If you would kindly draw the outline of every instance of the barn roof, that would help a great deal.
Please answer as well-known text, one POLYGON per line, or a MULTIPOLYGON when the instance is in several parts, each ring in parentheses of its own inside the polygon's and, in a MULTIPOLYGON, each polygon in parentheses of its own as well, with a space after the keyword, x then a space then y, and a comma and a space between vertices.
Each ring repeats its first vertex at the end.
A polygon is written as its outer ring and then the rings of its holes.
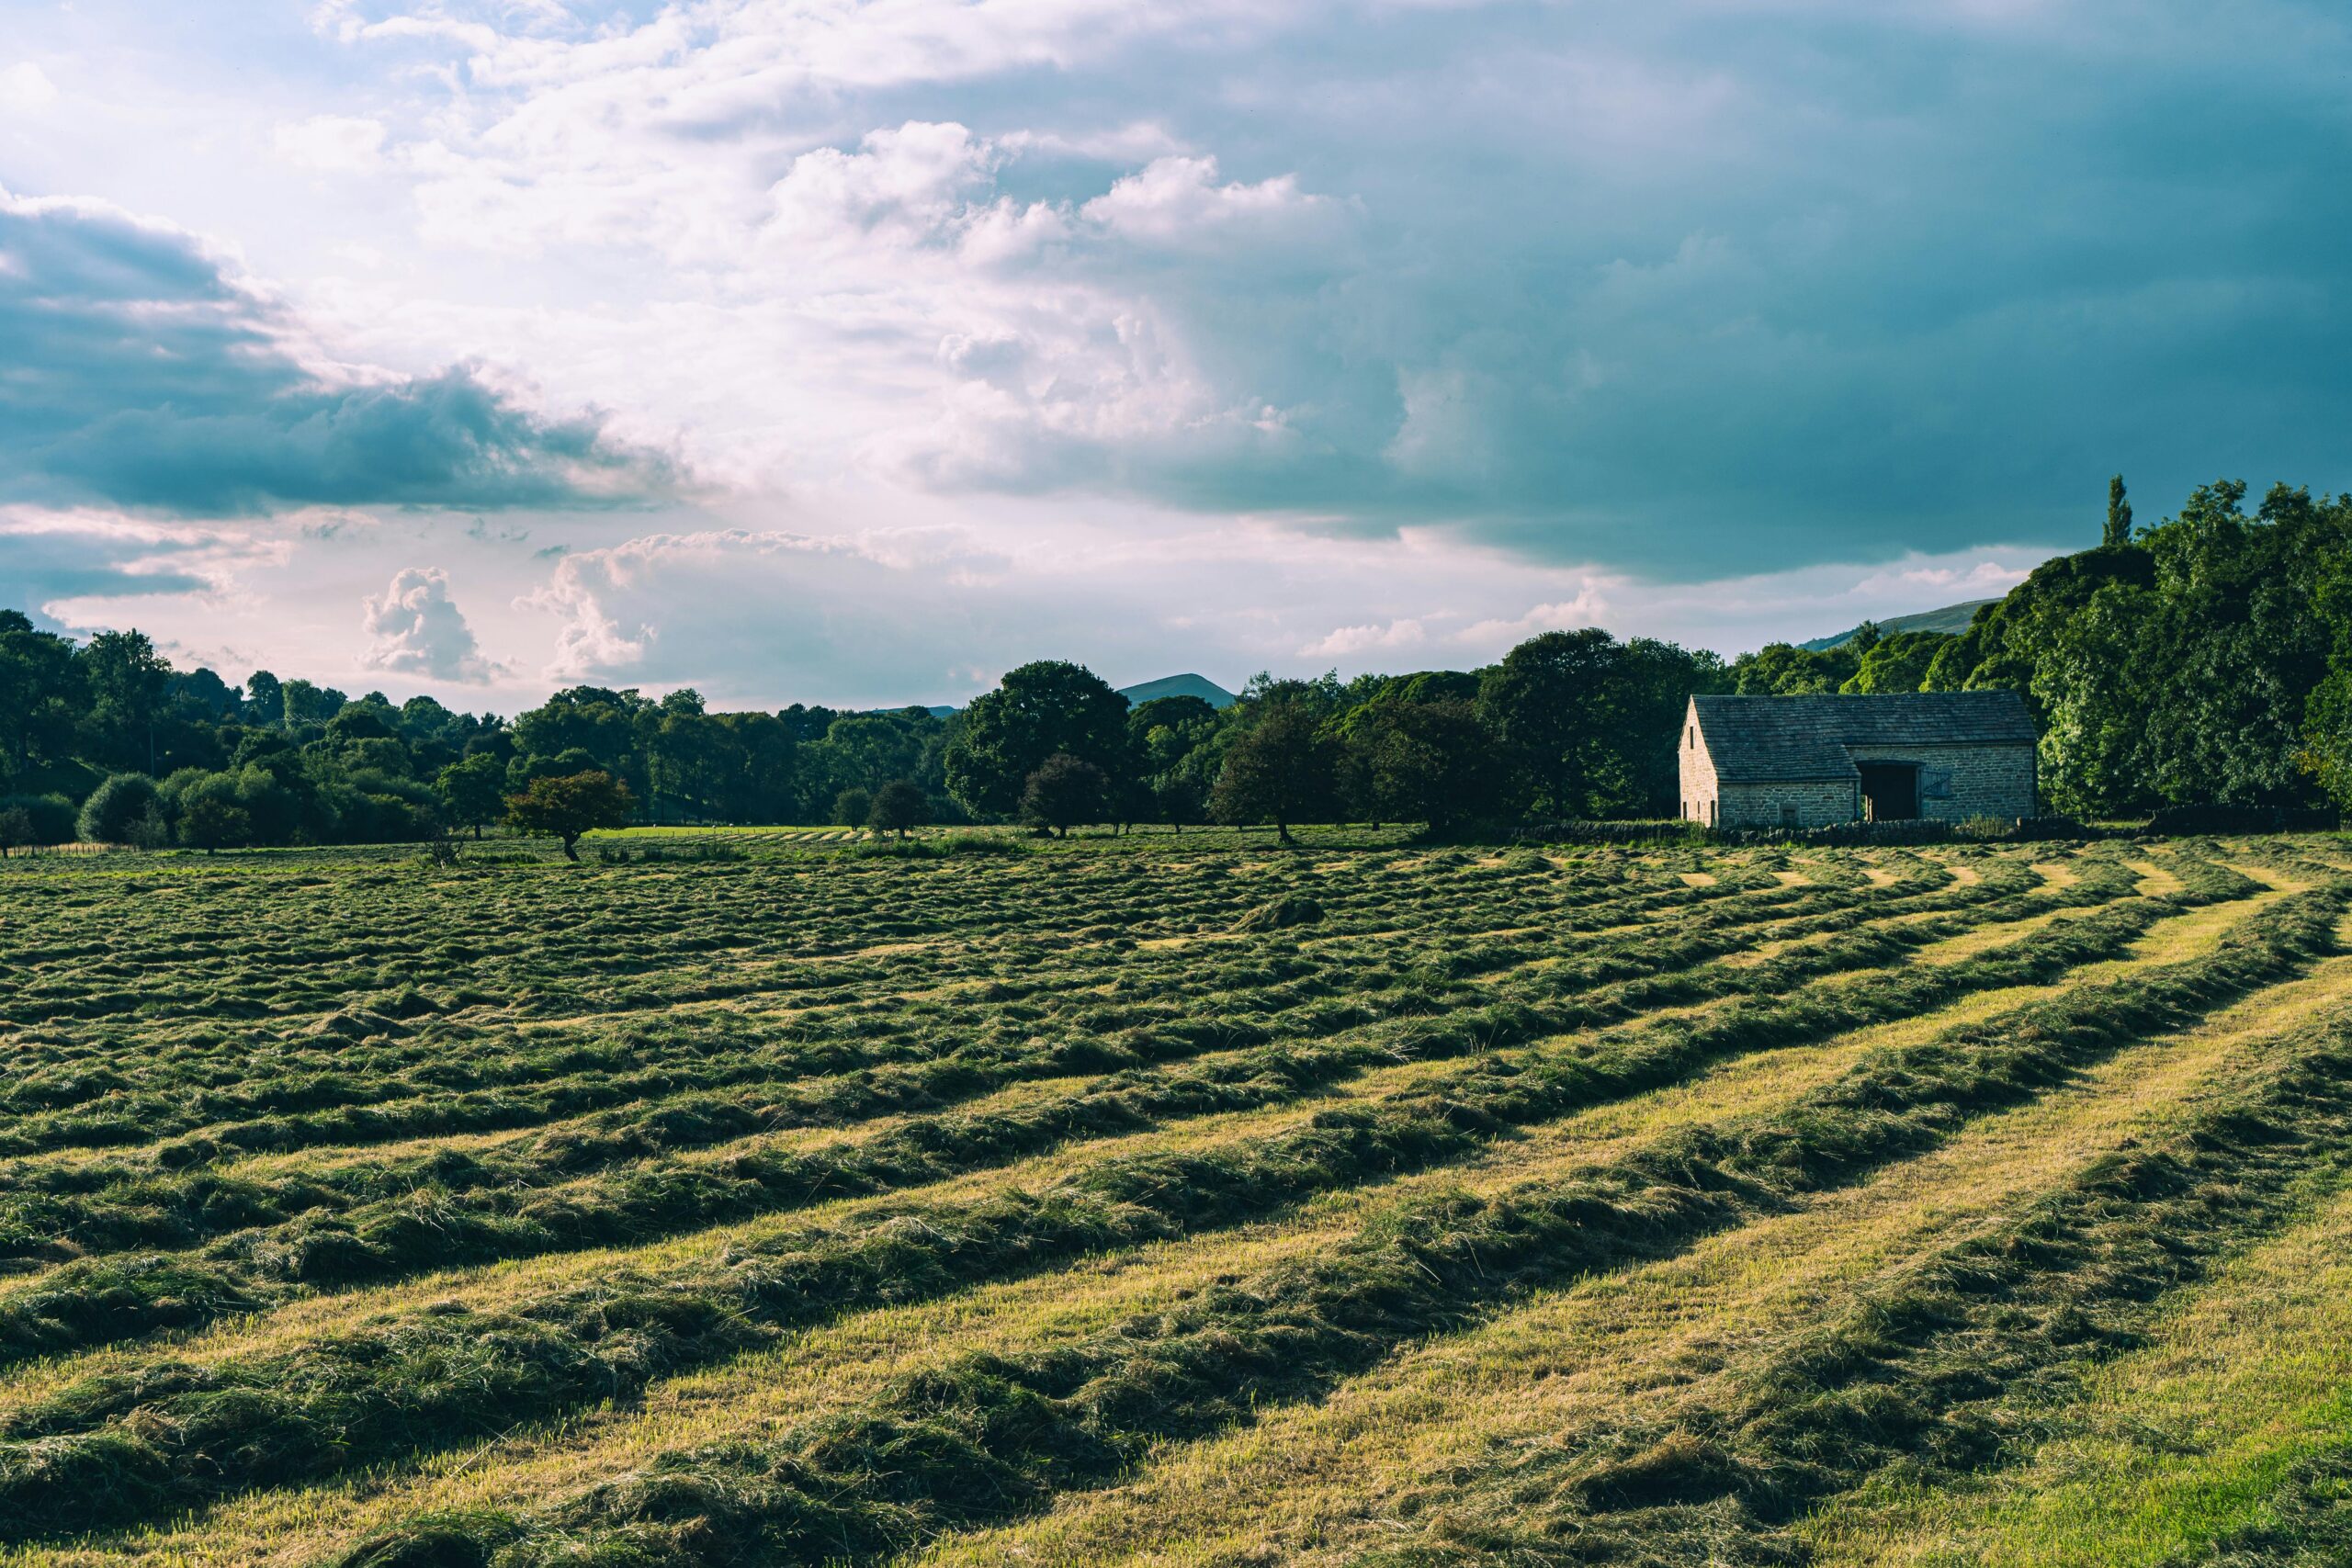
POLYGON ((1781 696, 1698 695, 1692 698, 1703 743, 1721 781, 1735 782, 1848 780, 1859 776, 1848 746, 2031 744, 2036 739, 2031 718, 2019 694, 2007 690, 1870 695, 1781 696))

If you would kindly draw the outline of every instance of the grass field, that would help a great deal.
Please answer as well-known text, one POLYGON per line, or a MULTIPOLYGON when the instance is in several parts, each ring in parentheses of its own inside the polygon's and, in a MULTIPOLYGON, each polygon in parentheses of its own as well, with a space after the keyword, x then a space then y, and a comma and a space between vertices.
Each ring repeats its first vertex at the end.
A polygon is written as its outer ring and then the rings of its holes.
POLYGON ((1050 844, 933 832, 921 854, 863 854, 832 829, 633 829, 574 866, 499 844, 443 866, 408 852, 73 857, 0 862, 0 1564, 743 1565, 761 1563, 2343 1563, 2352 1551, 2352 846, 2332 838, 1903 851, 1445 850, 1326 829, 1295 852, 1230 831, 1050 844))

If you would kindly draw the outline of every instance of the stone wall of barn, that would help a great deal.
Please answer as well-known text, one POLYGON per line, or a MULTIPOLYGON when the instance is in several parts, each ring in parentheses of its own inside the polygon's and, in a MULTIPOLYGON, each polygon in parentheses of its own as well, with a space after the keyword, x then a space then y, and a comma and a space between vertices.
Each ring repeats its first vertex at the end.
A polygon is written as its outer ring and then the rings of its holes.
POLYGON ((1814 828, 1856 820, 1860 812, 1858 784, 1854 780, 1808 782, 1722 783, 1715 791, 1713 825, 1724 827, 1772 827, 1814 828))
POLYGON ((2011 819, 2037 816, 2034 749, 2030 744, 1992 745, 1979 743, 1964 745, 1849 746, 1845 749, 1856 762, 1884 761, 1911 762, 1920 766, 1918 814, 1923 818, 1957 821, 1974 817, 2011 819))
POLYGON ((1717 797, 1716 773, 1709 754, 1700 743, 1694 703, 1686 704, 1686 715, 1678 747, 1682 818, 1702 823, 1712 823, 1717 797))

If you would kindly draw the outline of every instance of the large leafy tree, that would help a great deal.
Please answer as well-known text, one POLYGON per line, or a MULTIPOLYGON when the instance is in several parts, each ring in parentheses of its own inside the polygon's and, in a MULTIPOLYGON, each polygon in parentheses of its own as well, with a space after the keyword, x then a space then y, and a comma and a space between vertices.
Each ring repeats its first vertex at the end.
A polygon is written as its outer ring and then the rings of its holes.
POLYGON ((143 767, 153 773, 158 757, 156 726, 164 715, 164 698, 174 671, 145 635, 135 630, 97 633, 80 652, 79 659, 91 704, 85 722, 92 751, 115 765, 143 767))
POLYGON ((1721 690, 1730 679, 1718 658, 1653 638, 1620 643, 1599 627, 1542 634, 1512 649, 1498 664, 1482 672, 1476 705, 1517 775, 1523 806, 1536 816, 1552 819, 1653 813, 1669 808, 1676 795, 1673 741, 1684 703, 1692 693, 1721 690))
POLYGON ((62 637, 36 630, 28 617, 17 611, 0 609, 0 778, 19 777, 40 765, 65 761, 70 753, 76 721, 87 700, 81 669, 77 667, 72 643, 62 637))
POLYGON ((1070 753, 1057 753, 1045 759, 1024 782, 1019 804, 1023 820, 1066 837, 1070 827, 1089 821, 1100 821, 1110 813, 1111 781, 1100 767, 1070 753))
POLYGON ((1596 627, 1543 634, 1514 648, 1483 678, 1478 707, 1525 782, 1531 807, 1536 814, 1552 818, 1572 818, 1588 815, 1588 795, 1606 687, 1622 651, 1608 632, 1596 627))
POLYGON ((929 802, 923 791, 912 782, 901 779, 888 782, 874 794, 865 824, 869 829, 878 834, 893 834, 903 840, 910 830, 929 819, 929 802))
POLYGON ((1503 807, 1507 780, 1496 739, 1473 702, 1458 697, 1416 702, 1397 694, 1378 698, 1351 713, 1346 730, 1348 749, 1357 764, 1350 770, 1363 814, 1377 819, 1425 822, 1432 833, 1442 834, 1495 818, 1503 807))
POLYGON ((494 755, 484 752, 469 756, 440 770, 435 784, 449 821, 458 827, 469 827, 478 840, 484 825, 498 818, 503 807, 506 768, 494 755))
POLYGON ((577 862, 576 843, 588 830, 625 827, 636 802, 628 786, 602 770, 591 770, 572 774, 537 779, 508 799, 508 822, 527 834, 558 837, 566 858, 577 862))
POLYGON ((1126 700, 1082 665, 1044 660, 1008 671, 998 688, 974 701, 943 758, 946 788, 958 803, 976 815, 1004 816, 1017 811, 1029 777, 1051 756, 1067 755, 1098 769, 1115 788, 1123 785, 1135 771, 1128 749, 1126 700))
POLYGON ((1294 823, 1329 818, 1335 806, 1338 747, 1324 727, 1326 715, 1319 704, 1303 695, 1277 693, 1245 705, 1244 727, 1227 747, 1210 801, 1211 812, 1218 820, 1234 825, 1273 825, 1282 842, 1293 842, 1290 828, 1294 823))

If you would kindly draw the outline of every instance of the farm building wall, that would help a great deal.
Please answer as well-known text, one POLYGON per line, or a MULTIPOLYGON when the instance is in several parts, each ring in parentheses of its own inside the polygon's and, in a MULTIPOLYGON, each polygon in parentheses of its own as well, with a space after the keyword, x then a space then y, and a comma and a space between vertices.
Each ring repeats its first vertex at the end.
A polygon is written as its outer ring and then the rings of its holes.
POLYGON ((1918 816, 1923 818, 1956 821, 1977 817, 2010 819, 2037 816, 2034 749, 2030 746, 1972 743, 1962 745, 1849 746, 1845 750, 1857 763, 1882 761, 1916 763, 1919 766, 1918 816))
POLYGON ((1694 705, 1688 707, 1679 746, 1681 811, 1684 820, 1706 823, 1713 821, 1718 788, 1716 773, 1708 751, 1700 742, 1694 705))
POLYGON ((1812 828, 1853 821, 1859 817, 1858 786, 1853 780, 1836 781, 1783 781, 1721 784, 1716 791, 1714 824, 1724 827, 1780 827, 1812 828))

